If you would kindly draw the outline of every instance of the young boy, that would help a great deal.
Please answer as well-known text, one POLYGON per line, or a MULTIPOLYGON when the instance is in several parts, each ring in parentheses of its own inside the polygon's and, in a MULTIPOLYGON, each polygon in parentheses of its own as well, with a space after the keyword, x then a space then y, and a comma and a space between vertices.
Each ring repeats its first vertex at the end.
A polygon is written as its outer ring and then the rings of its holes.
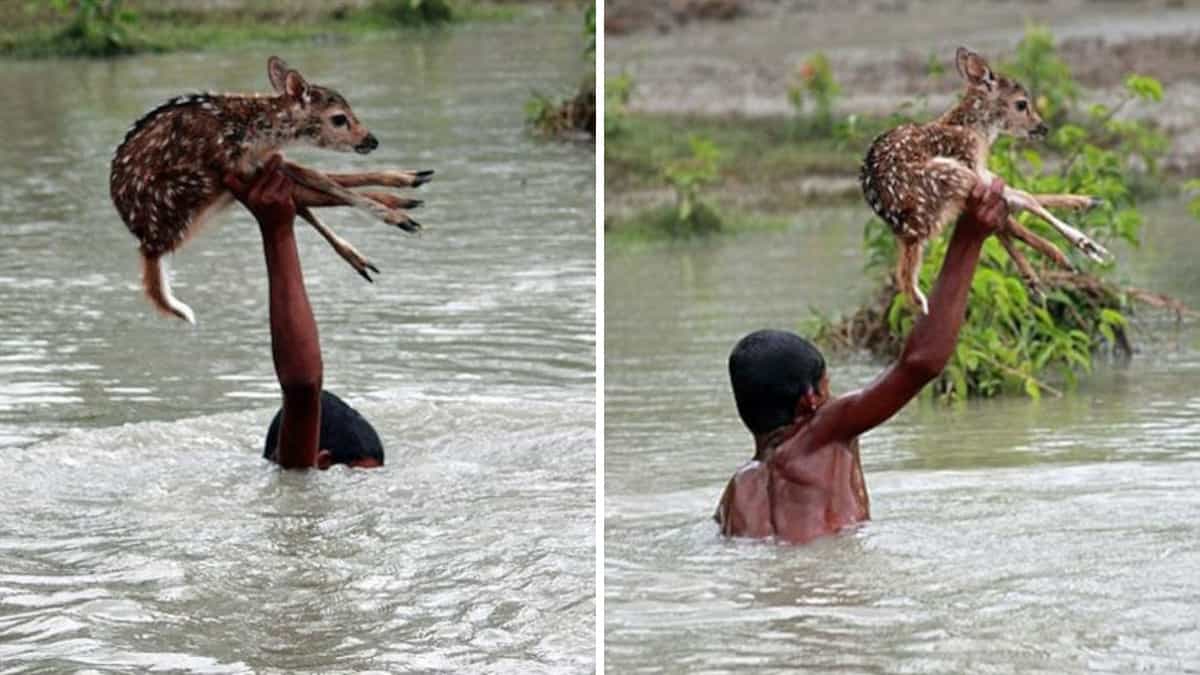
POLYGON ((954 230, 940 275, 930 296, 929 313, 918 318, 898 360, 865 388, 831 399, 829 381, 822 355, 811 343, 790 332, 768 330, 753 332, 738 342, 729 358, 729 369, 739 415, 755 437, 755 458, 740 468, 730 480, 714 516, 725 536, 762 538, 773 536, 788 543, 804 543, 869 519, 869 502, 859 456, 858 436, 888 420, 940 373, 953 351, 964 316, 967 296, 984 241, 1007 221, 1008 211, 1002 197, 1003 183, 997 178, 991 186, 976 185, 954 230))

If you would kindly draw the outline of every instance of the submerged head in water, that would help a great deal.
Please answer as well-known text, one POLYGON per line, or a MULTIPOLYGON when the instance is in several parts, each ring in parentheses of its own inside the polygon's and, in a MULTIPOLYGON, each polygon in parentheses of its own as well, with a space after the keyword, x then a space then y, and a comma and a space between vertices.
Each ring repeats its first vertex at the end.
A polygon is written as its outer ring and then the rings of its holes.
MULTIPOLYGON (((384 465, 384 451, 378 434, 365 418, 336 395, 323 390, 321 394, 321 421, 319 443, 318 468, 325 469, 334 464, 343 464, 354 467, 371 468, 384 465)), ((277 412, 268 429, 263 457, 275 462, 282 414, 282 409, 277 412)))
POLYGON ((828 398, 828 380, 824 358, 812 343, 793 333, 779 330, 759 330, 744 337, 737 343, 729 357, 729 373, 739 415, 749 430, 757 436, 790 425, 806 412, 811 413, 828 398))

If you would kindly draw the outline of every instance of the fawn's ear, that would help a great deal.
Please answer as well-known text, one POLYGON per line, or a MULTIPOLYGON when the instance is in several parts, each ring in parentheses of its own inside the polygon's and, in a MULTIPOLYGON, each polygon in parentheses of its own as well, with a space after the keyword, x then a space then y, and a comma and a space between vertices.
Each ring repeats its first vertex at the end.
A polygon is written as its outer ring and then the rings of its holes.
POLYGON ((288 96, 294 99, 308 102, 309 85, 300 74, 297 70, 289 70, 285 76, 284 91, 288 96))
POLYGON ((268 80, 277 93, 284 93, 285 89, 286 75, 291 69, 286 62, 276 56, 271 56, 268 60, 268 80))
POLYGON ((970 85, 983 87, 991 91, 995 78, 985 59, 978 54, 964 47, 959 46, 956 52, 956 66, 959 73, 970 85))

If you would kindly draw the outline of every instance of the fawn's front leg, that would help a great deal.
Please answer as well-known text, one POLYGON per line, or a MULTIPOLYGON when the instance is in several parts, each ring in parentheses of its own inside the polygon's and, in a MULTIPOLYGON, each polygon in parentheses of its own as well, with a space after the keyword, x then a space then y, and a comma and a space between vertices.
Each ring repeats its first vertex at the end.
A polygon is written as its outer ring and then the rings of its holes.
POLYGON ((297 184, 339 199, 346 205, 361 209, 377 217, 385 222, 410 232, 416 232, 422 227, 403 210, 390 208, 381 203, 349 190, 321 172, 290 162, 285 162, 280 168, 297 184))
POLYGON ((1091 259, 1097 262, 1104 262, 1112 256, 1106 249, 1079 230, 1062 221, 1049 212, 1034 196, 1022 191, 1007 187, 1004 191, 1004 197, 1011 208, 1020 208, 1031 212, 1043 219, 1057 230, 1069 241, 1091 259))
POLYGON ((329 178, 343 187, 379 186, 405 188, 416 188, 432 180, 433 170, 406 170, 402 171, 377 171, 342 174, 334 173, 324 174, 329 178))
POLYGON ((1045 207, 1050 208, 1060 208, 1072 210, 1087 210, 1101 205, 1104 200, 1092 196, 1069 194, 1032 194, 1033 199, 1045 207))

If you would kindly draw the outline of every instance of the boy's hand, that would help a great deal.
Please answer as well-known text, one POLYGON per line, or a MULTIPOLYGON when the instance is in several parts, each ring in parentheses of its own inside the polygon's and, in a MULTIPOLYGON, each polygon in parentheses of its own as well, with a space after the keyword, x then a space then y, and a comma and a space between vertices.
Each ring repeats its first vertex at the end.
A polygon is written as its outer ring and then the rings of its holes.
POLYGON ((262 227, 289 225, 294 221, 296 209, 292 194, 293 182, 280 168, 283 158, 277 154, 272 156, 248 185, 244 184, 238 176, 231 172, 224 175, 224 184, 232 193, 256 218, 262 227))
POLYGON ((1002 179, 996 176, 990 186, 986 185, 981 181, 977 182, 965 202, 963 211, 957 226, 961 228, 965 227, 984 238, 997 232, 1006 224, 1009 213, 1007 204, 1003 197, 1005 185, 1002 179))

